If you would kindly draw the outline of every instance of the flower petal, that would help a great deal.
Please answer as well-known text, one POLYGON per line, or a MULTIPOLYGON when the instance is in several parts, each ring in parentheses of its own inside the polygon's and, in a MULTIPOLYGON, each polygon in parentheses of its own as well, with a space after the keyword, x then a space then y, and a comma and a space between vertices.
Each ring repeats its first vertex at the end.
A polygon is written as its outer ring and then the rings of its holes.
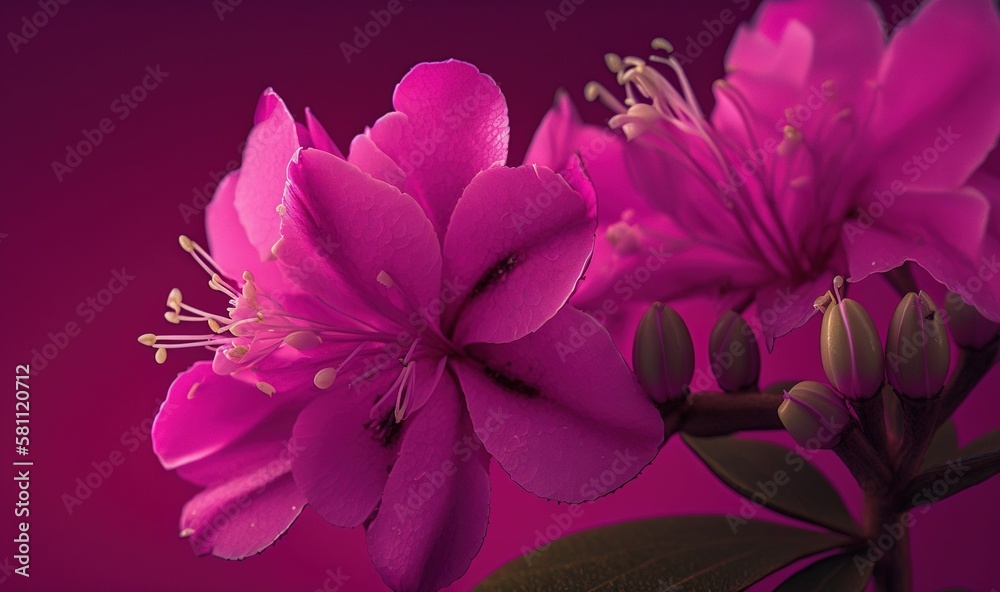
MULTIPOLYGON (((152 437, 154 451, 165 469, 175 469, 209 458, 242 441, 254 436, 254 432, 269 433, 274 425, 297 413, 306 403, 309 395, 303 394, 271 398, 253 386, 227 376, 220 376, 213 371, 210 362, 197 362, 171 384, 167 397, 153 424, 152 437)), ((198 474, 211 476, 213 471, 203 471, 198 474)), ((196 482, 207 483, 206 478, 195 478, 196 482)), ((289 438, 291 423, 287 423, 289 428, 284 438, 289 438)), ((281 435, 272 439, 280 444, 281 435)))
POLYGON ((344 157, 338 146, 334 142, 320 122, 313 114, 311 110, 307 107, 305 110, 305 115, 307 128, 311 141, 310 146, 330 153, 341 158, 344 157))
POLYGON ((624 211, 629 210, 642 215, 650 210, 636 190, 629 182, 625 158, 626 139, 606 126, 587 125, 583 122, 567 92, 561 89, 557 94, 554 105, 544 116, 531 141, 523 164, 536 164, 559 171, 570 166, 573 155, 578 155, 588 176, 592 181, 599 200, 598 216, 601 225, 617 222, 624 211))
POLYGON ((592 189, 580 170, 578 159, 574 163, 565 178, 546 168, 529 165, 516 168, 497 167, 480 173, 469 185, 455 209, 444 243, 444 277, 455 286, 456 296, 448 308, 449 321, 454 324, 453 338, 457 343, 513 341, 537 329, 560 309, 572 293, 590 258, 594 242, 596 206, 592 189))
POLYGON ((887 187, 895 180, 906 180, 911 189, 948 190, 963 184, 995 145, 1000 131, 1000 105, 994 93, 986 91, 987 86, 1000 78, 1000 14, 991 0, 931 0, 923 5, 914 17, 896 30, 883 61, 880 76, 881 92, 873 118, 871 160, 879 163, 880 174, 874 187, 887 187))
POLYGON ((271 248, 279 237, 279 218, 274 209, 281 203, 288 163, 300 145, 295 121, 280 97, 270 88, 264 92, 259 101, 255 115, 255 124, 247 140, 238 182, 235 191, 235 205, 241 222, 251 243, 256 249, 261 260, 271 259, 271 248))
POLYGON ((593 500, 618 488, 630 480, 656 456, 663 439, 663 425, 660 415, 639 387, 606 332, 593 318, 567 306, 537 331, 511 344, 484 344, 467 347, 470 357, 483 362, 464 361, 453 364, 461 383, 476 432, 488 451, 514 480, 531 493, 554 500, 572 503, 593 500))
POLYGON ((904 209, 902 200, 894 208, 891 224, 876 224, 864 231, 849 223, 845 225, 844 238, 849 258, 851 281, 860 281, 869 275, 894 269, 906 261, 916 262, 950 290, 959 293, 991 320, 1000 320, 1000 268, 994 241, 985 241, 988 248, 983 249, 989 215, 989 204, 980 192, 970 187, 951 193, 919 193, 912 191, 899 198, 907 201, 904 209))
POLYGON ((464 574, 482 545, 488 521, 490 492, 487 455, 475 437, 452 376, 446 375, 420 411, 404 423, 402 447, 388 480, 378 513, 368 529, 368 546, 374 562, 384 581, 395 590, 432 592, 446 586, 464 574))
MULTIPOLYGON (((302 412, 294 428, 294 442, 304 450, 293 460, 292 467, 295 481, 314 509, 327 521, 338 526, 351 527, 359 525, 369 518, 377 505, 399 450, 398 438, 388 443, 382 442, 367 426, 373 398, 360 395, 345 384, 331 388, 330 393, 320 396, 302 412)), ((380 382, 387 388, 387 378, 383 377, 380 382)))
POLYGON ((278 286, 286 283, 276 262, 271 260, 261 260, 256 249, 250 242, 241 224, 235 205, 235 198, 239 175, 239 170, 230 173, 220 182, 212 199, 206 208, 206 224, 209 250, 223 272, 231 278, 239 278, 243 271, 250 271, 261 285, 267 287, 278 286))
POLYGON ((509 133, 506 100, 493 79, 481 73, 473 65, 460 61, 450 60, 445 62, 419 64, 410 71, 396 87, 393 99, 394 109, 406 115, 412 127, 412 136, 381 143, 379 136, 372 139, 407 173, 406 192, 429 208, 428 215, 442 237, 453 209, 465 187, 478 172, 506 161, 509 133))
MULTIPOLYGON (((394 187, 376 180, 353 165, 322 151, 304 148, 288 168, 289 181, 284 201, 285 212, 282 218, 282 241, 278 251, 279 259, 299 272, 291 275, 313 294, 327 294, 342 310, 347 299, 354 298, 352 307, 380 308, 383 316, 399 319, 401 308, 427 310, 430 302, 438 297, 441 273, 441 259, 439 243, 431 225, 418 204, 394 187)), ((409 311, 400 322, 406 324, 409 311)))
POLYGON ((289 469, 288 455, 282 459, 277 459, 222 484, 209 488, 192 498, 184 507, 180 524, 181 536, 190 537, 192 546, 199 555, 210 553, 225 559, 242 559, 262 551, 284 534, 300 513, 306 502, 305 498, 296 488, 289 469))

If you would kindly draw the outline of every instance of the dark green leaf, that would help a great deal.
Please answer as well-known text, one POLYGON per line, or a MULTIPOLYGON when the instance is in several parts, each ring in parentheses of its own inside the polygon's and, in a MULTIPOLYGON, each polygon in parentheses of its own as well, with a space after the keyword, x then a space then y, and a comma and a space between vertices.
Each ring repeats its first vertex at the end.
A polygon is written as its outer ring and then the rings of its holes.
POLYGON ((793 575, 776 588, 774 592, 799 592, 803 591, 818 592, 863 592, 870 580, 873 563, 865 560, 856 563, 856 554, 835 554, 810 565, 793 575))
POLYGON ((977 456, 985 453, 1000 451, 1000 429, 999 429, 983 435, 963 447, 960 452, 960 456, 965 457, 977 456))
POLYGON ((548 548, 529 553, 510 562, 479 584, 475 592, 577 592, 584 590, 591 592, 665 592, 675 590, 686 592, 722 592, 742 590, 777 570, 801 558, 853 543, 851 539, 834 533, 809 531, 762 521, 734 520, 721 516, 684 516, 629 522, 569 535, 552 543, 548 548))
POLYGON ((960 455, 958 445, 958 436, 956 427, 953 421, 948 419, 937 431, 926 453, 921 466, 921 471, 945 464, 950 460, 957 459, 960 455))
POLYGON ((1000 471, 1000 450, 952 461, 945 465, 934 468, 915 477, 901 497, 905 505, 911 507, 938 502, 988 479, 1000 471))
POLYGON ((683 440, 724 483, 749 500, 750 508, 760 505, 792 517, 848 534, 860 534, 860 528, 848 511, 838 493, 829 482, 815 467, 793 451, 777 445, 761 441, 728 437, 700 438, 684 435, 683 440))

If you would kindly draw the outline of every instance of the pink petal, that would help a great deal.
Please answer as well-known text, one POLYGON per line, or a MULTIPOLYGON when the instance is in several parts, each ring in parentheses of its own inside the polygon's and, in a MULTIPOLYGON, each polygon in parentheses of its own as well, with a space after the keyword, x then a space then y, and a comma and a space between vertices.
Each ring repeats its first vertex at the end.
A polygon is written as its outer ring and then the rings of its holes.
POLYGON ((261 285, 266 287, 277 286, 286 283, 276 262, 268 260, 262 261, 253 245, 249 241, 239 219, 235 204, 236 187, 238 183, 239 171, 234 171, 223 178, 206 210, 206 222, 209 251, 226 275, 232 278, 239 278, 243 271, 250 271, 261 285))
POLYGON ((378 513, 368 530, 368 546, 374 563, 386 583, 395 590, 432 592, 446 586, 464 574, 482 545, 488 523, 490 490, 488 471, 488 457, 474 434, 453 378, 446 375, 424 407, 409 420, 405 420, 402 447, 388 480, 378 513))
POLYGON ((408 175, 406 181, 406 191, 427 207, 435 228, 442 236, 455 205, 465 187, 477 173, 506 160, 509 130, 505 98, 492 78, 480 73, 473 65, 460 61, 450 60, 445 62, 419 64, 413 68, 396 87, 393 103, 396 110, 406 115, 412 127, 412 136, 405 141, 394 141, 387 144, 374 140, 408 175))
POLYGON ((994 320, 1000 320, 1000 264, 995 241, 986 241, 987 248, 983 249, 990 204, 976 189, 966 188, 952 193, 926 193, 908 192, 887 216, 892 219, 861 232, 849 223, 845 225, 844 238, 850 262, 851 281, 859 281, 871 274, 891 270, 907 261, 915 261, 950 290, 961 294, 985 315, 994 320))
POLYGON ((306 501, 292 483, 289 466, 296 449, 288 447, 292 423, 309 397, 291 396, 271 399, 252 386, 214 373, 209 362, 198 362, 175 380, 154 423, 152 434, 154 450, 166 469, 176 468, 185 479, 208 487, 185 504, 180 523, 181 536, 191 537, 192 546, 200 554, 210 553, 226 559, 239 559, 260 552, 280 537, 300 513, 306 501))
POLYGON ((528 165, 512 169, 500 167, 481 172, 470 184, 455 209, 444 243, 445 262, 443 277, 455 286, 456 297, 449 304, 449 317, 455 324, 453 338, 457 343, 513 341, 537 329, 557 312, 568 299, 585 269, 593 248, 596 206, 592 190, 577 165, 567 176, 577 187, 547 168, 528 165))
MULTIPOLYGON (((253 386, 226 376, 220 376, 213 371, 210 362, 198 362, 179 376, 171 385, 165 402, 155 420, 152 431, 153 449, 165 469, 174 469, 204 460, 243 440, 253 436, 256 431, 269 432, 277 419, 296 414, 305 404, 308 395, 293 395, 271 398, 253 386)), ((283 438, 290 436, 290 428, 283 438)), ((273 440, 280 442, 280 435, 273 440)))
POLYGON ((826 270, 815 277, 804 282, 793 284, 786 282, 764 286, 757 290, 754 299, 755 308, 751 315, 747 315, 747 321, 763 334, 766 347, 769 351, 773 350, 774 341, 779 338, 802 326, 816 314, 815 300, 833 288, 833 279, 838 275, 844 275, 844 266, 834 264, 831 269, 826 270))
POLYGON ((991 82, 1000 79, 1000 18, 994 2, 987 0, 932 0, 924 4, 912 20, 898 28, 888 48, 880 73, 881 91, 873 117, 871 158, 879 164, 880 177, 874 182, 875 188, 886 188, 895 180, 905 181, 911 189, 948 190, 964 183, 996 143, 1000 128, 1000 104, 993 93, 986 90, 991 82))
POLYGON ((325 129, 309 108, 305 109, 305 116, 308 130, 311 142, 310 146, 330 153, 341 158, 344 157, 342 153, 325 129))
MULTIPOLYGON (((864 0, 844 0, 834 3, 818 0, 795 0, 786 2, 765 2, 755 16, 753 25, 741 25, 727 53, 727 70, 740 72, 751 77, 784 81, 802 90, 821 85, 828 80, 834 81, 838 101, 851 104, 870 92, 864 84, 875 76, 884 45, 884 37, 881 26, 881 14, 873 4, 864 0)), ((793 103, 781 107, 792 107, 793 103)))
MULTIPOLYGON (((399 450, 399 438, 385 444, 367 426, 373 398, 362 395, 349 388, 345 382, 319 397, 302 412, 294 429, 294 440, 304 451, 293 460, 292 467, 296 483, 317 513, 332 524, 345 527, 357 526, 369 518, 377 505, 399 450)), ((387 376, 378 381, 385 389, 389 386, 387 376)))
POLYGON ((256 249, 261 261, 271 258, 271 248, 279 237, 279 218, 274 209, 280 204, 285 184, 286 168, 294 153, 300 146, 295 122, 284 103, 273 90, 267 89, 260 98, 255 116, 255 124, 247 140, 235 196, 235 206, 250 242, 256 249))
POLYGON ((593 500, 618 488, 630 480, 655 457, 663 438, 663 424, 658 412, 638 386, 605 330, 592 318, 568 306, 537 331, 511 344, 486 344, 467 347, 471 359, 453 364, 460 380, 476 433, 494 458, 514 480, 531 493, 554 500, 575 503, 593 500))
POLYGON ((440 244, 429 221, 417 203, 394 187, 376 180, 353 165, 322 151, 303 149, 289 167, 289 182, 284 201, 285 213, 282 217, 282 242, 278 252, 280 261, 300 271, 293 276, 312 293, 329 295, 329 302, 340 307, 364 307, 381 310, 383 316, 407 319, 415 307, 426 311, 430 302, 438 297, 441 273, 440 244), (400 308, 409 309, 405 316, 399 313, 400 308))
POLYGON ((394 186, 401 191, 406 191, 406 173, 381 149, 373 138, 381 136, 387 128, 407 129, 409 126, 406 116, 400 113, 394 112, 386 115, 379 119, 373 128, 355 137, 351 143, 348 161, 379 180, 394 186))
POLYGON ((619 133, 605 126, 584 124, 567 92, 561 90, 557 93, 554 105, 543 118, 533 137, 524 160, 524 164, 536 164, 560 171, 569 166, 572 157, 578 154, 599 198, 598 216, 601 224, 609 224, 619 220, 624 210, 631 210, 641 215, 646 213, 649 209, 635 187, 630 183, 625 160, 626 139, 619 133))
POLYGON ((296 488, 289 469, 289 460, 285 459, 273 461, 243 475, 199 493, 184 506, 180 523, 181 537, 190 537, 192 546, 199 555, 209 553, 225 559, 242 559, 261 552, 283 535, 299 515, 306 502, 305 498, 296 488))

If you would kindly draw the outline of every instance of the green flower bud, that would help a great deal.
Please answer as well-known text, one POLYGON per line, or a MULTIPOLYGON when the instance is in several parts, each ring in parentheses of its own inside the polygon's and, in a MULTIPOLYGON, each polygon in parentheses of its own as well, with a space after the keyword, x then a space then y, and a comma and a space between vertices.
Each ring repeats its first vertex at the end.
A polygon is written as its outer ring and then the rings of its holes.
POLYGON ((758 382, 761 364, 759 346, 750 327, 742 317, 730 309, 722 315, 713 328, 709 340, 709 358, 712 370, 721 389, 727 392, 735 392, 754 387, 758 382))
POLYGON ((694 372, 694 352, 691 336, 682 318, 670 307, 658 302, 652 305, 639 322, 633 343, 633 367, 643 388, 653 401, 660 404, 685 397, 694 372))
MULTIPOLYGON (((838 294, 837 300, 827 306, 823 318, 820 339, 820 351, 824 369, 831 384, 849 399, 868 399, 878 394, 884 381, 884 363, 881 341, 870 316, 858 302, 847 298, 840 299, 838 294)), ((844 280, 838 277, 839 283, 835 281, 838 289, 844 280)))
POLYGON ((803 381, 784 393, 784 400, 778 409, 779 418, 786 429, 800 446, 813 450, 822 448, 827 449, 832 448, 840 442, 840 437, 849 424, 851 419, 844 401, 827 386, 816 381, 803 381))
POLYGON ((886 371, 889 382, 898 393, 913 398, 929 398, 937 395, 941 390, 947 377, 950 361, 950 347, 941 314, 929 296, 923 290, 918 295, 911 292, 905 295, 896 308, 890 325, 886 343, 886 371))
POLYGON ((1000 325, 983 317, 974 306, 963 301, 959 294, 948 292, 945 301, 945 313, 950 332, 957 345, 966 349, 977 350, 982 349, 995 339, 1000 330, 1000 325))

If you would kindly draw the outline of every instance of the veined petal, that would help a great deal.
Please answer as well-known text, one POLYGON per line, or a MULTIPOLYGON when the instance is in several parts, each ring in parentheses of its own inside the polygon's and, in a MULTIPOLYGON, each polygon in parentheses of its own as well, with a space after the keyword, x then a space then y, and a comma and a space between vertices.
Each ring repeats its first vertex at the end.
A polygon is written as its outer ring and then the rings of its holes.
POLYGON ((297 277, 313 294, 326 294, 339 305, 353 297, 353 307, 380 310, 385 316, 396 310, 397 323, 405 324, 411 312, 430 310, 429 303, 438 297, 441 274, 441 257, 438 239, 423 211, 411 198, 394 187, 376 180, 353 165, 322 151, 304 149, 290 166, 282 220, 282 242, 278 250, 279 260, 300 271, 297 277))
POLYGON ((395 590, 431 592, 446 586, 463 575, 480 548, 485 536, 489 513, 490 492, 487 454, 477 439, 464 409, 453 376, 446 374, 421 410, 405 421, 399 458, 390 474, 377 515, 368 528, 368 546, 374 562, 384 581, 395 590))
POLYGON ((995 145, 1000 131, 1000 103, 988 88, 1000 78, 1000 18, 995 3, 988 0, 929 0, 915 16, 896 30, 883 60, 879 77, 881 88, 871 130, 870 158, 879 165, 875 188, 886 188, 895 180, 906 182, 910 189, 949 190, 963 184, 995 145))
POLYGON ((270 87, 261 96, 255 114, 255 124, 247 140, 234 201, 240 220, 250 242, 255 248, 261 260, 271 259, 271 247, 279 237, 279 217, 274 209, 281 203, 288 163, 300 145, 295 121, 282 100, 270 87))
POLYGON ((457 343, 513 341, 537 329, 557 312, 568 299, 585 269, 593 249, 596 206, 592 190, 577 165, 566 175, 574 183, 546 168, 528 165, 513 169, 499 167, 480 173, 469 185, 455 209, 444 243, 445 263, 443 277, 454 284, 457 295, 448 310, 448 319, 454 326, 453 338, 457 343))
POLYGON ((413 68, 397 85, 393 99, 394 109, 406 115, 412 128, 412 136, 386 139, 373 134, 374 142, 406 172, 406 191, 426 207, 436 230, 442 237, 452 212, 465 187, 478 172, 506 161, 509 132, 506 101, 495 81, 470 64, 454 60, 444 62, 424 63, 413 68))
POLYGON ((606 332, 593 318, 567 306, 537 331, 511 344, 484 344, 467 347, 471 359, 452 364, 459 377, 476 432, 486 448, 519 485, 539 496, 572 504, 595 499, 624 485, 654 458, 663 439, 663 424, 658 412, 640 388, 606 332))

